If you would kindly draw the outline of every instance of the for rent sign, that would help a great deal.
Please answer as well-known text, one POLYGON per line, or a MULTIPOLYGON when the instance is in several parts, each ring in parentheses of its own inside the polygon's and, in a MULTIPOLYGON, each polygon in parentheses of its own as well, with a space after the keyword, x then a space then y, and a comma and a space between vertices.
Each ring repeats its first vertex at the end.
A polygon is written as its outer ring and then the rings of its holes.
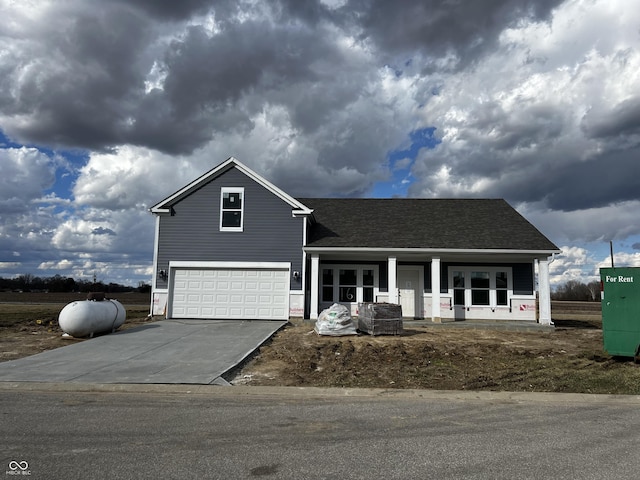
POLYGON ((627 276, 623 275, 612 276, 610 275, 604 275, 604 282, 607 283, 634 283, 634 276, 632 275, 627 276))
POLYGON ((624 268, 604 268, 600 269, 602 285, 602 321, 604 349, 611 355, 634 357, 640 356, 640 268, 628 267, 624 268))

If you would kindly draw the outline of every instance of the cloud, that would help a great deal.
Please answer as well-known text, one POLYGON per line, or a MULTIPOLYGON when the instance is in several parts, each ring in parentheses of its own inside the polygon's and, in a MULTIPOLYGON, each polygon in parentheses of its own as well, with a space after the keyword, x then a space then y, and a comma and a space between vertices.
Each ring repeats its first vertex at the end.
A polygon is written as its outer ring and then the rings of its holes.
POLYGON ((425 123, 435 125, 442 141, 433 151, 425 153, 412 172, 419 179, 409 191, 414 195, 439 196, 462 195, 504 197, 517 204, 538 202, 552 210, 571 211, 599 208, 635 200, 640 186, 639 176, 628 173, 635 170, 640 147, 639 106, 636 90, 640 80, 640 57, 637 34, 632 28, 640 19, 640 13, 628 11, 622 2, 591 2, 589 10, 576 1, 568 2, 553 12, 548 22, 525 21, 504 31, 495 50, 479 61, 473 68, 450 75, 443 86, 424 107, 425 123), (595 25, 601 23, 605 18, 611 28, 600 34, 595 25))
MULTIPOLYGON (((256 2, 252 0, 112 1, 83 0, 24 2, 0 1, 0 43, 0 130, 8 139, 0 150, 0 254, 3 261, 20 251, 23 269, 36 265, 65 265, 73 272, 107 271, 132 278, 127 272, 144 272, 150 264, 154 221, 146 209, 232 155, 293 196, 369 196, 381 182, 418 197, 504 197, 559 245, 620 240, 640 235, 637 219, 640 183, 636 170, 640 144, 640 73, 639 10, 625 0, 495 0, 479 2, 420 0, 325 0, 256 2), (428 132, 434 142, 418 149, 412 132, 428 132)), ((555 261, 571 275, 579 275, 578 252, 573 257, 555 261)), ((599 257, 589 254, 590 265, 599 257)))
POLYGON ((573 243, 578 242, 607 243, 613 240, 620 240, 640 234, 640 226, 637 221, 640 201, 637 200, 595 208, 587 208, 577 211, 554 211, 538 204, 522 204, 517 206, 520 213, 543 232, 558 243, 563 242, 573 243))
POLYGON ((117 235, 114 231, 109 228, 99 227, 93 229, 91 233, 94 235, 104 235, 115 236, 117 235))
MULTIPOLYGON (((210 4, 210 0, 182 0, 178 2, 170 0, 120 0, 121 3, 128 6, 134 6, 138 8, 143 12, 151 14, 156 17, 163 20, 184 20, 195 14, 206 12, 210 4)), ((101 0, 93 0, 97 2, 101 2, 101 0)))
POLYGON ((144 210, 153 202, 161 200, 164 194, 168 194, 171 182, 175 188, 177 182, 189 183, 186 176, 181 174, 186 168, 194 179, 196 175, 195 169, 190 169, 190 163, 179 157, 173 157, 137 147, 124 146, 107 153, 92 153, 86 164, 79 169, 77 179, 72 189, 76 204, 106 210, 119 210, 133 208, 144 210))
POLYGON ((0 148, 0 208, 4 214, 23 212, 27 210, 30 202, 40 196, 43 190, 50 187, 55 181, 53 161, 46 155, 34 148, 20 147, 22 148, 0 148))
MULTIPOLYGON (((615 252, 614 255, 614 263, 615 267, 640 267, 640 253, 615 252)), ((599 262, 597 266, 599 268, 606 268, 611 267, 611 261, 610 257, 599 262)))
POLYGON ((633 97, 624 100, 605 111, 598 111, 594 109, 588 111, 583 118, 581 126, 588 137, 597 138, 623 137, 629 135, 636 135, 640 134, 640 97, 633 97))
POLYGON ((63 3, 44 1, 36 5, 26 2, 5 4, 2 10, 4 21, 0 31, 7 48, 0 58, 0 69, 4 80, 0 86, 0 121, 6 133, 17 141, 55 146, 102 149, 121 142, 143 91, 144 74, 150 67, 149 49, 153 49, 154 27, 146 17, 121 4, 100 4, 99 8, 94 2, 72 1, 63 3))
POLYGON ((147 253, 149 244, 153 245, 153 222, 150 214, 146 211, 127 210, 123 211, 112 211, 100 209, 84 209, 79 215, 69 216, 62 221, 58 223, 51 236, 51 244, 60 252, 67 252, 67 255, 75 251, 90 253, 110 252, 114 254, 127 251, 127 255, 147 253))
MULTIPOLYGON (((310 133, 327 124, 327 120, 364 96, 376 95, 387 57, 436 59, 454 55, 476 55, 491 46, 504 27, 526 18, 545 19, 557 1, 531 2, 520 0, 504 0, 481 6, 405 0, 401 8, 384 1, 348 2, 336 9, 319 2, 272 2, 268 3, 187 1, 85 2, 78 0, 64 3, 44 2, 37 10, 27 3, 5 6, 4 36, 11 38, 9 52, 0 59, 0 71, 6 73, 0 92, 3 125, 9 135, 20 141, 103 150, 126 144, 139 145, 172 154, 190 153, 220 135, 253 130, 253 118, 271 104, 285 107, 295 130, 310 133)), ((335 150, 329 150, 324 158, 334 158, 335 150)))
POLYGON ((20 266, 22 264, 19 262, 0 262, 0 269, 12 269, 20 266))
POLYGON ((58 261, 50 261, 41 263, 38 268, 42 270, 68 270, 74 266, 73 262, 67 259, 63 259, 58 261))
POLYGON ((587 249, 573 246, 563 246, 561 249, 562 253, 556 256, 549 266, 550 282, 554 285, 562 284, 572 280, 586 283, 597 279, 596 260, 592 257, 587 249))
POLYGON ((492 49, 505 28, 527 20, 536 21, 544 21, 549 17, 551 10, 562 2, 558 0, 530 1, 512 0, 500 0, 488 2, 452 2, 412 0, 391 3, 383 0, 375 0, 371 2, 357 2, 353 13, 356 18, 361 19, 358 25, 362 31, 361 36, 371 40, 384 55, 406 57, 407 53, 418 52, 427 71, 464 67, 481 57, 487 50, 492 49))

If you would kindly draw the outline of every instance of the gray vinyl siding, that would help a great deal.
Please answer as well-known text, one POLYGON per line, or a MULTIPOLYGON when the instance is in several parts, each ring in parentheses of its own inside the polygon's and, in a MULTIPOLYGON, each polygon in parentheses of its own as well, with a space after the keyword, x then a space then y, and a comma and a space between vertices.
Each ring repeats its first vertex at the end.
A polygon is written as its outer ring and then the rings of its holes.
MULTIPOLYGON (((160 216, 157 271, 168 269, 169 261, 291 262, 291 271, 302 271, 303 218, 293 218, 291 206, 233 167, 172 206, 173 213, 160 216), (222 187, 244 187, 243 232, 220 232, 220 204, 222 187)), ((290 278, 291 290, 298 290, 302 288, 300 281, 290 278)), ((158 279, 158 288, 166 287, 166 283, 158 279)))

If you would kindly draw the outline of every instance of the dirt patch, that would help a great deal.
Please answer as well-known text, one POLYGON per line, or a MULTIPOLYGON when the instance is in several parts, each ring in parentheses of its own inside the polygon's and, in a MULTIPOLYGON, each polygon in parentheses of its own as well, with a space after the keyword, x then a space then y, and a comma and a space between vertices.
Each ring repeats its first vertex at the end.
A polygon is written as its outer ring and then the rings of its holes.
POLYGON ((584 316, 576 315, 573 320, 556 320, 556 327, 553 331, 521 332, 482 328, 472 329, 436 326, 407 327, 399 336, 373 336, 365 335, 338 337, 320 336, 313 331, 313 323, 298 321, 281 330, 269 343, 262 346, 250 361, 230 377, 233 384, 294 386, 400 388, 420 388, 452 390, 532 391, 622 394, 640 394, 640 368, 632 359, 611 357, 604 352, 600 320, 591 312, 584 316))

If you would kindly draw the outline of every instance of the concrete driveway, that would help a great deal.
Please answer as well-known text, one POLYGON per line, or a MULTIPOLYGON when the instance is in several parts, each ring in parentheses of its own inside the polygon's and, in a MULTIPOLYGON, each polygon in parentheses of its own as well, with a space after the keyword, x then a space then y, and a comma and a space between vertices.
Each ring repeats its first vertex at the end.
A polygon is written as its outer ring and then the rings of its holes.
POLYGON ((0 381, 25 382, 125 383, 180 384, 227 384, 220 376, 233 368, 254 351, 286 323, 273 321, 203 320, 163 320, 157 322, 103 336, 96 337, 82 342, 20 359, 0 363, 0 381))

